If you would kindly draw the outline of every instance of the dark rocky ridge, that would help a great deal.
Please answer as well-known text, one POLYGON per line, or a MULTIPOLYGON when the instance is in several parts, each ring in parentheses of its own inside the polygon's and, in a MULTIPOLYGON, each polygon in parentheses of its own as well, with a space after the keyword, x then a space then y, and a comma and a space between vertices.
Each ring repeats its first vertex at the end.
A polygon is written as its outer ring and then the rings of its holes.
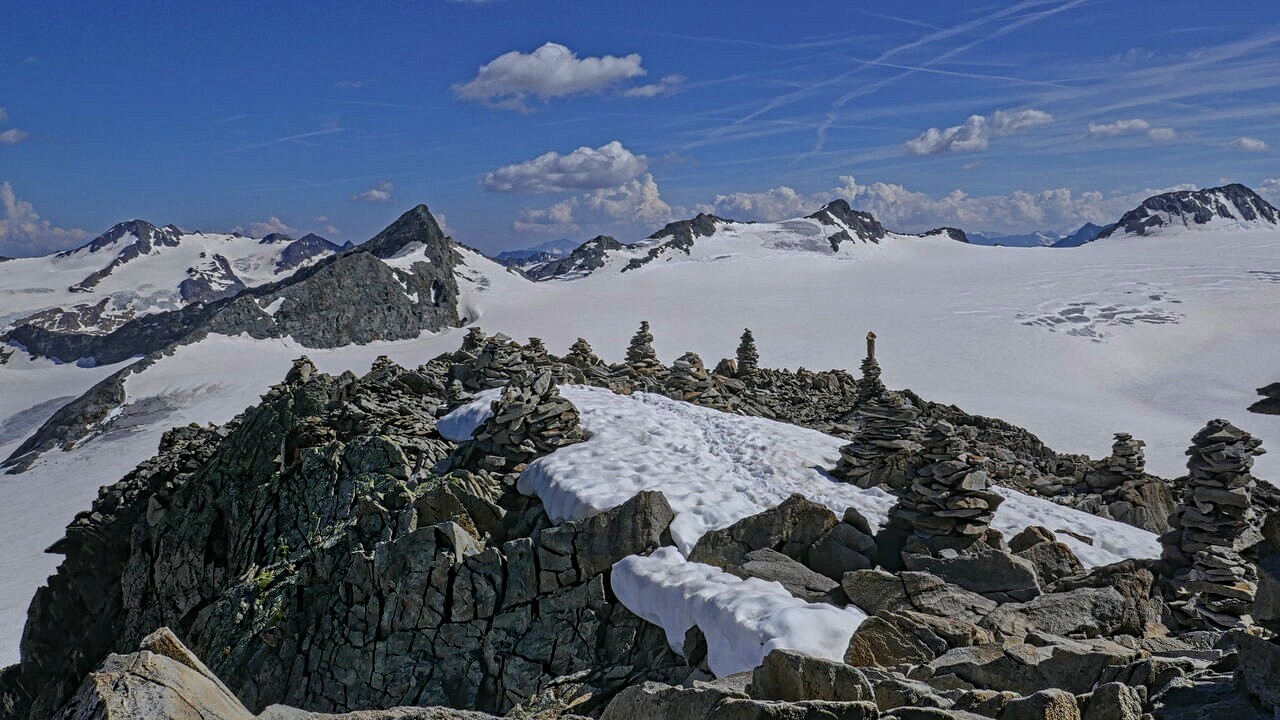
POLYGON ((105 267, 92 273, 84 279, 68 288, 72 291, 88 292, 118 268, 150 252, 156 246, 176 247, 180 243, 181 230, 171 225, 160 228, 141 220, 121 222, 80 248, 63 252, 58 255, 64 257, 85 249, 91 253, 111 248, 125 237, 132 235, 137 239, 119 251, 114 259, 105 267))
POLYGON ((23 346, 28 352, 66 362, 88 360, 107 365, 161 350, 175 343, 200 338, 209 332, 246 333, 256 338, 291 337, 307 347, 335 347, 352 343, 411 338, 425 331, 457 325, 457 281, 453 271, 460 258, 424 204, 417 206, 365 244, 324 259, 274 283, 241 290, 239 294, 131 320, 108 334, 63 333, 28 324, 14 328, 2 339, 23 346), (378 260, 392 257, 413 243, 424 248, 428 262, 415 263, 409 272, 393 268, 378 260), (283 303, 273 316, 262 308, 282 298, 283 303))
POLYGON ((1243 184, 1233 183, 1224 186, 1191 191, 1178 191, 1159 194, 1146 199, 1137 207, 1127 212, 1115 223, 1100 230, 1090 239, 1078 234, 1052 245, 1054 247, 1073 247, 1118 234, 1145 235, 1171 224, 1202 225, 1216 219, 1232 219, 1238 217, 1247 222, 1280 226, 1280 212, 1254 191, 1243 184))
POLYGON ((1247 408, 1249 411, 1261 414, 1271 414, 1280 415, 1280 382, 1275 382, 1257 389, 1257 394, 1263 396, 1263 399, 1255 402, 1247 408))
POLYGON ((588 274, 604 265, 610 251, 620 250, 628 247, 610 236, 601 235, 585 242, 576 248, 565 257, 548 261, 524 271, 526 276, 536 281, 588 274))
POLYGON ((656 243, 644 257, 631 259, 621 272, 638 269, 664 255, 677 251, 684 252, 687 256, 697 237, 709 237, 717 231, 717 224, 734 222, 708 213, 700 213, 691 219, 676 221, 668 224, 658 231, 649 236, 648 240, 656 243))
POLYGON ((833 251, 838 250, 841 242, 857 241, 878 243, 886 237, 885 227, 869 213, 854 210, 845 199, 837 199, 828 203, 820 209, 807 217, 828 226, 843 227, 828 237, 833 251), (849 230, 854 233, 850 237, 849 230))

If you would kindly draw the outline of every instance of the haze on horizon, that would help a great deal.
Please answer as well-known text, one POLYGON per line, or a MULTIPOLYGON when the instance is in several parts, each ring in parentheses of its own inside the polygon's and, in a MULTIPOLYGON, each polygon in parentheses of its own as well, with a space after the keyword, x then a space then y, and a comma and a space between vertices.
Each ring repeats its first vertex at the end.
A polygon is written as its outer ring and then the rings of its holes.
POLYGON ((338 242, 365 240, 410 205, 425 201, 459 239, 488 252, 604 233, 634 241, 673 219, 704 211, 750 221, 803 215, 833 197, 844 197, 898 231, 941 226, 1006 233, 1072 229, 1087 221, 1106 223, 1154 191, 1239 181, 1279 201, 1280 7, 1261 1, 1206 5, 1184 0, 1155 5, 1104 0, 1030 0, 974 8, 948 3, 736 3, 732 9, 664 0, 627 6, 584 2, 558 4, 555 13, 530 0, 434 0, 418 4, 284 3, 175 9, 155 2, 114 9, 83 1, 7 7, 0 41, 0 255, 39 255, 75 245, 133 216, 194 230, 318 233, 338 242))

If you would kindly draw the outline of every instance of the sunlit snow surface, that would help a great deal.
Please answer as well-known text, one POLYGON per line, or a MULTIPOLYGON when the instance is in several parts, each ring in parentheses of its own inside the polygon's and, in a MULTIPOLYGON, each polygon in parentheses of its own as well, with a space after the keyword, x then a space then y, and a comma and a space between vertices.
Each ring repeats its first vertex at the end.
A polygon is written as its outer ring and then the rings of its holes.
POLYGON ((670 646, 678 652, 682 651, 686 631, 696 625, 704 633, 708 648, 708 666, 719 678, 756 667, 770 651, 780 648, 799 650, 813 656, 842 661, 853 633, 867 615, 857 608, 805 602, 791 595, 778 583, 752 578, 742 579, 705 564, 687 562, 675 548, 665 547, 647 556, 631 556, 614 565, 610 585, 621 602, 643 619, 664 629, 670 646))
MULTIPOLYGON (((896 498, 879 488, 864 489, 834 480, 824 470, 835 465, 845 440, 786 423, 725 413, 643 392, 625 396, 590 386, 561 386, 561 394, 579 409, 590 440, 561 448, 531 463, 518 480, 521 492, 538 495, 553 521, 577 520, 620 505, 642 490, 662 491, 676 513, 671 536, 686 555, 704 533, 776 506, 796 492, 841 514, 848 507, 857 508, 875 527, 883 524, 896 498)), ((1157 557, 1161 550, 1154 534, 1004 488, 1005 499, 992 525, 1010 537, 1033 523, 1088 536, 1093 544, 1062 536, 1087 566, 1107 564, 1131 557, 1157 557)), ((488 416, 490 404, 501 390, 488 390, 444 419, 439 428, 450 439, 463 440, 488 416)))
MULTIPOLYGON (((733 353, 743 326, 754 330, 765 367, 848 368, 856 373, 866 329, 877 330, 886 384, 1025 427, 1058 451, 1106 455, 1114 431, 1127 431, 1146 441, 1149 470, 1171 478, 1183 472, 1189 438, 1210 418, 1224 417, 1259 436, 1274 451, 1259 458, 1254 473, 1266 481, 1280 479, 1280 417, 1246 413, 1256 387, 1280 379, 1280 231, 1210 231, 1108 239, 1070 250, 973 247, 942 238, 887 237, 880 245, 843 243, 838 254, 780 248, 785 223, 738 226, 714 238, 699 238, 690 256, 679 253, 624 274, 602 270, 580 281, 531 283, 462 248, 460 314, 490 333, 501 331, 521 340, 536 334, 557 354, 581 335, 608 361, 619 361, 640 319, 652 322, 658 354, 667 361, 694 349, 710 364, 733 353), (1057 318, 1080 315, 1099 337, 1067 332, 1057 318), (1177 322, 1143 322, 1133 317, 1152 311, 1177 322)), ((291 359, 307 353, 324 372, 365 371, 379 354, 411 367, 460 345, 465 328, 409 340, 325 350, 286 341, 213 336, 164 358, 126 384, 125 426, 66 453, 51 453, 23 476, 0 475, 0 612, 0 665, 13 661, 29 599, 59 560, 41 552, 58 538, 77 511, 88 508, 99 486, 113 482, 154 451, 164 428, 189 422, 225 422, 285 376, 291 359)), ((5 456, 65 398, 76 396, 116 368, 81 368, 16 357, 0 368, 0 456, 5 456)), ((13 261, 0 265, 0 274, 17 271, 13 261)))
MULTIPOLYGON (((646 393, 624 396, 588 386, 561 386, 561 394, 578 407, 590 440, 561 448, 531 463, 517 483, 522 492, 539 496, 553 521, 576 520, 618 506, 642 490, 662 491, 677 514, 671 531, 678 548, 662 548, 648 557, 633 556, 616 564, 611 582, 615 594, 633 613, 664 628, 672 648, 680 650, 686 630, 697 624, 707 638, 710 667, 719 677, 753 668, 774 648, 788 648, 841 661, 851 635, 866 615, 856 608, 842 609, 797 599, 776 583, 736 577, 717 568, 683 559, 703 534, 779 504, 792 493, 799 493, 841 514, 848 507, 857 508, 874 526, 882 526, 895 497, 879 489, 863 489, 833 480, 823 469, 835 465, 842 439, 776 421, 729 414, 646 393)), ((1004 488, 1005 499, 992 525, 1010 537, 1033 523, 1090 537, 1092 545, 1059 533, 1087 566, 1113 563, 1129 557, 1158 557, 1160 550, 1156 535, 1004 488)), ((463 441, 490 415, 490 406, 501 390, 489 390, 443 419, 439 428, 448 438, 463 441)))

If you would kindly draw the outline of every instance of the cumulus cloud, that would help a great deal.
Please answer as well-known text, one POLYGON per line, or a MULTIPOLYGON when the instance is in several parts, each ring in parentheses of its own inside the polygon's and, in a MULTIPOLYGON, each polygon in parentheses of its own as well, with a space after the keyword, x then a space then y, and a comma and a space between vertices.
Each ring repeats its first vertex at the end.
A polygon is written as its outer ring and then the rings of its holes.
POLYGON ((1176 138, 1176 131, 1168 127, 1153 127, 1150 122, 1142 118, 1129 118, 1106 123, 1090 122, 1088 126, 1088 136, 1097 139, 1111 138, 1129 135, 1144 134, 1155 140, 1164 141, 1176 138))
POLYGON ((1175 189, 1191 189, 1191 185, 1108 195, 1096 190, 1077 191, 1061 188, 1032 191, 1017 190, 1005 195, 973 196, 958 188, 941 196, 934 196, 896 184, 879 182, 864 184, 849 176, 841 176, 839 185, 828 190, 807 194, 782 186, 759 192, 717 195, 712 202, 698 206, 698 210, 743 220, 773 221, 806 215, 833 199, 845 198, 856 208, 870 212, 892 229, 915 232, 945 225, 957 226, 970 231, 1023 232, 1031 230, 1065 230, 1090 222, 1106 225, 1151 195, 1175 189))
POLYGON ((279 218, 275 216, 270 216, 266 221, 252 222, 249 226, 249 232, 250 236, 260 238, 272 233, 276 233, 293 236, 297 235, 297 231, 279 218))
POLYGON ((616 140, 597 148, 581 147, 565 155, 552 151, 527 161, 502 167, 486 174, 482 182, 484 188, 497 192, 547 192, 617 187, 639 176, 647 167, 647 157, 633 153, 616 140))
POLYGON ((391 201, 394 188, 394 184, 390 181, 381 181, 372 188, 352 196, 352 200, 376 203, 386 203, 391 201))
POLYGON ((656 83, 645 84, 630 88, 623 93, 624 97, 639 98, 650 98, 663 95, 673 94, 681 90, 686 78, 678 74, 672 74, 662 78, 656 83))
POLYGON ((1258 189, 1259 193, 1270 199, 1274 203, 1280 203, 1280 178, 1268 178, 1263 180, 1262 184, 1258 189))
POLYGON ((1011 111, 997 110, 990 118, 980 115, 972 115, 963 124, 942 129, 930 128, 917 137, 905 142, 907 152, 918 155, 933 155, 948 152, 963 152, 983 150, 988 147, 990 138, 1014 133, 1026 129, 1051 123, 1054 117, 1048 112, 1036 108, 1011 111))
POLYGON ((67 229, 56 227, 40 217, 30 202, 18 199, 10 183, 0 183, 0 251, 0 255, 11 256, 41 255, 68 248, 90 237, 90 233, 80 229, 67 229))
POLYGON ((1259 152, 1267 150, 1269 146, 1265 141, 1259 138, 1247 136, 1241 136, 1230 142, 1230 148, 1248 152, 1259 152))
POLYGON ((580 232, 582 225, 614 225, 619 224, 652 226, 668 222, 673 216, 673 208, 662 199, 658 186, 651 174, 646 173, 616 187, 598 189, 563 200, 543 209, 525 209, 513 225, 515 231, 551 234, 567 234, 580 232))
POLYGON ((528 99, 532 97, 545 102, 551 99, 579 94, 599 94, 628 80, 646 75, 640 54, 578 58, 577 54, 564 45, 549 42, 530 53, 514 51, 503 54, 481 67, 476 77, 467 82, 455 84, 452 89, 460 98, 506 109, 529 111, 528 99))
POLYGON ((29 135, 27 132, 15 128, 11 128, 0 133, 0 145, 14 145, 26 139, 29 135))

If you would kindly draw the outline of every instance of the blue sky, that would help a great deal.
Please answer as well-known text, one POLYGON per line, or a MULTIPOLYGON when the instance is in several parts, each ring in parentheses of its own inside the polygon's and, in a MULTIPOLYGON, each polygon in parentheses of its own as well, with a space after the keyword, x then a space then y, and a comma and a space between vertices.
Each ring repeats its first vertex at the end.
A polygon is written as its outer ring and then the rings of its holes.
POLYGON ((637 240, 668 221, 704 210, 739 219, 773 219, 805 213, 837 195, 876 213, 891 229, 914 230, 945 224, 978 231, 1058 230, 1113 218, 1154 190, 1242 181, 1280 200, 1280 6, 1273 2, 1030 0, 1020 3, 768 1, 724 3, 491 0, 484 2, 225 2, 189 8, 162 2, 100 3, 51 1, 7 4, 0 42, 0 255, 33 254, 73 245, 123 219, 138 217, 187 229, 316 232, 339 241, 366 239, 412 205, 425 201, 458 239, 489 251, 604 233, 637 240))

